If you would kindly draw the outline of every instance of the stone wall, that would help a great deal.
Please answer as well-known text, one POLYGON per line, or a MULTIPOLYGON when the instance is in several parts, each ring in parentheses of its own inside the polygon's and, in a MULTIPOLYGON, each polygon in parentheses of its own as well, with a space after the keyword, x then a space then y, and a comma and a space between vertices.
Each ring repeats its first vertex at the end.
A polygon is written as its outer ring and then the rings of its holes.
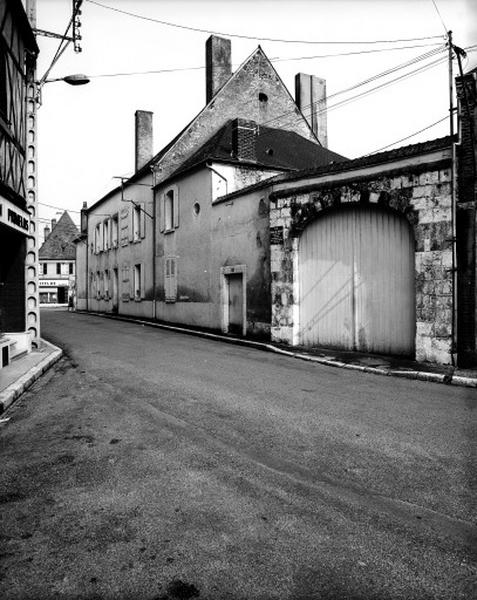
POLYGON ((365 171, 356 173, 351 179, 332 182, 329 175, 326 183, 306 187, 304 193, 300 193, 300 182, 291 190, 276 190, 271 196, 270 226, 272 291, 272 339, 294 345, 298 344, 298 245, 301 232, 325 211, 336 210, 347 204, 374 205, 398 212, 406 218, 413 227, 415 242, 415 274, 416 320, 415 355, 417 360, 445 363, 451 363, 453 301, 451 179, 450 163, 442 162, 438 166, 428 167, 421 165, 402 171, 385 172, 386 165, 380 175, 366 176, 365 171))

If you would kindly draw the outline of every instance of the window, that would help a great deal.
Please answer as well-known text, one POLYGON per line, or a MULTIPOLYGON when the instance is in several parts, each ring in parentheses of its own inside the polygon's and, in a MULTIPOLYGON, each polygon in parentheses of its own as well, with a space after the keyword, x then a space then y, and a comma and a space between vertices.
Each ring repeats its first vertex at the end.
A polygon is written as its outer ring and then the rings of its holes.
POLYGON ((133 276, 133 280, 134 298, 137 301, 141 300, 144 296, 144 286, 142 268, 142 264, 138 264, 134 266, 133 276))
POLYGON ((111 247, 115 249, 118 245, 118 215, 116 214, 117 215, 113 215, 111 222, 111 247))
POLYGON ((47 263, 43 263, 42 267, 42 271, 43 275, 47 275, 48 271, 48 265, 47 263))
POLYGON ((74 273, 74 263, 69 263, 68 267, 69 269, 69 275, 73 275, 74 273))
POLYGON ((94 297, 97 295, 96 284, 96 280, 93 272, 91 272, 90 275, 90 297, 94 297))
POLYGON ((104 242, 103 247, 104 245, 104 250, 108 250, 110 246, 110 221, 109 219, 103 222, 103 238, 104 242))
POLYGON ((109 297, 109 285, 110 275, 108 270, 105 270, 104 275, 104 295, 105 299, 108 299, 109 297))
POLYGON ((95 253, 99 253, 102 249, 101 228, 101 224, 97 224, 95 228, 94 245, 95 253))
POLYGON ((121 298, 123 302, 129 302, 130 298, 129 272, 129 265, 123 265, 121 269, 122 277, 122 284, 121 288, 122 293, 121 298))
POLYGON ((164 270, 165 268, 164 277, 164 282, 165 302, 176 302, 177 296, 177 262, 176 258, 169 257, 165 259, 164 270))
POLYGON ((0 115, 7 121, 8 105, 8 96, 7 87, 8 83, 7 76, 7 67, 6 63, 7 59, 6 52, 4 54, 3 46, 0 50, 0 115))
POLYGON ((61 263, 56 263, 56 273, 57 275, 61 275, 61 263))
POLYGON ((176 185, 174 188, 167 191, 163 197, 162 208, 161 231, 166 232, 172 231, 179 226, 178 190, 176 185))
POLYGON ((96 274, 96 295, 97 299, 100 299, 102 294, 101 283, 101 275, 99 271, 96 274))

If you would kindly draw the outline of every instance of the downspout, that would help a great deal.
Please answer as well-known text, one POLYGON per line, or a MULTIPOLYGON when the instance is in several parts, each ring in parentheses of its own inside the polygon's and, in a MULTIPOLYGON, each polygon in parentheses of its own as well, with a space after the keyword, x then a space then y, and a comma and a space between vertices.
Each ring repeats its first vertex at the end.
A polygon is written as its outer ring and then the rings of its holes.
POLYGON ((216 175, 225 182, 225 192, 224 196, 228 194, 228 181, 226 177, 219 172, 214 168, 212 167, 210 163, 206 162, 205 166, 216 175))
POLYGON ((156 304, 156 192, 154 188, 152 188, 153 202, 153 207, 152 205, 153 213, 152 225, 153 227, 153 241, 152 264, 153 274, 152 278, 153 290, 153 305, 152 316, 153 320, 156 320, 157 311, 156 304))

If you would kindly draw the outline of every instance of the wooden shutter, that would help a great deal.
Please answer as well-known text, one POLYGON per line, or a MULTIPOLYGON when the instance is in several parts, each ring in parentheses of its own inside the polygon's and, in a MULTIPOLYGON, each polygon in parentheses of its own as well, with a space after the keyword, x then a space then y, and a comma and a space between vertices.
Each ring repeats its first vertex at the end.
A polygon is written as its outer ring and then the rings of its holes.
POLYGON ((145 203, 141 203, 140 206, 140 238, 143 239, 145 238, 146 232, 145 207, 145 203))
POLYGON ((120 217, 120 240, 121 246, 126 246, 128 243, 128 210, 129 209, 125 208, 121 210, 120 217))
POLYGON ((179 206, 178 191, 176 187, 173 192, 173 227, 176 228, 179 226, 179 206))
POLYGON ((160 205, 159 214, 160 232, 164 232, 165 228, 165 210, 166 198, 166 194, 163 194, 162 197, 161 202, 158 204, 160 205))

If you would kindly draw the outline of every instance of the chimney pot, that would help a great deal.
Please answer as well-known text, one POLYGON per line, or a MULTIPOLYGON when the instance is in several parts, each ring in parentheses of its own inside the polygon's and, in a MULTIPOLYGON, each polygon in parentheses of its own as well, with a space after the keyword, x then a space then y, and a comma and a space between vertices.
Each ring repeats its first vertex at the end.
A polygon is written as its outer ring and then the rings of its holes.
POLYGON ((137 110, 135 113, 135 170, 136 172, 142 168, 153 156, 153 130, 152 125, 153 113, 149 111, 137 110))
POLYGON ((47 226, 45 226, 44 229, 44 240, 46 240, 50 233, 50 228, 47 226))
POLYGON ((56 219, 52 218, 54 219, 51 219, 51 229, 53 229, 56 225, 56 221, 57 223, 56 219))
POLYGON ((326 99, 326 80, 322 79, 318 77, 301 73, 295 75, 295 100, 297 105, 305 117, 314 133, 323 147, 328 148, 327 131, 327 115, 326 110, 327 106, 326 99))
POLYGON ((212 35, 206 40, 206 103, 208 104, 213 97, 229 78, 232 74, 231 57, 231 42, 227 39, 212 35))

